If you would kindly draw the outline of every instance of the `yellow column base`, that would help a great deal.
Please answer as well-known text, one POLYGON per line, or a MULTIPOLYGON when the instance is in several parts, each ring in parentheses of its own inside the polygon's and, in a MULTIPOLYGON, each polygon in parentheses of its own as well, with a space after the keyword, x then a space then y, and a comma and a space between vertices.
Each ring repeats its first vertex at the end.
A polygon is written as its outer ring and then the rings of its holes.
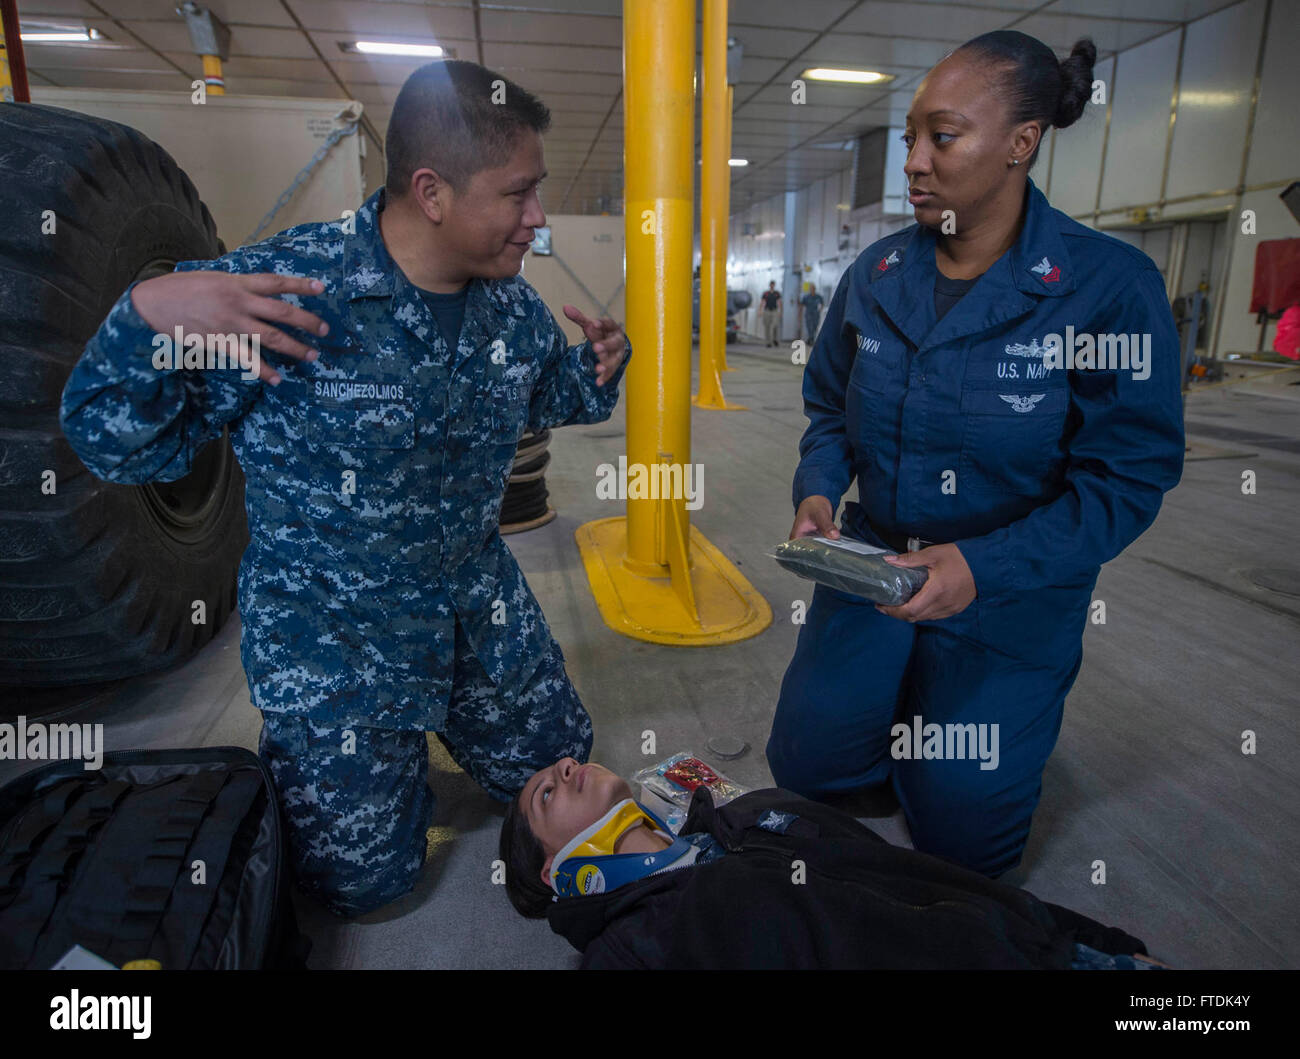
POLYGON ((724 410, 748 410, 746 405, 726 401, 725 397, 712 399, 706 398, 702 401, 700 395, 692 395, 692 404, 698 407, 709 409, 724 410))
POLYGON ((694 527, 690 527, 689 586, 674 586, 665 566, 662 577, 648 577, 631 571, 624 562, 627 550, 626 517, 612 517, 583 524, 574 531, 589 582, 603 620, 613 630, 636 640, 682 646, 703 646, 735 642, 756 636, 772 623, 770 606, 729 560, 694 527), (682 601, 693 596, 695 614, 682 601))

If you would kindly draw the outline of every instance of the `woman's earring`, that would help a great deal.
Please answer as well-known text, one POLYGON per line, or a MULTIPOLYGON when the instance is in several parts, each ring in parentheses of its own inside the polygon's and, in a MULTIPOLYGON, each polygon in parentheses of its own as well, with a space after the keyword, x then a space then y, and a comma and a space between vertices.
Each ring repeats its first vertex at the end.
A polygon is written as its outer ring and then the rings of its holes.
POLYGON ((1014 167, 1020 164, 1020 160, 1016 159, 1013 159, 1011 163, 1014 167))

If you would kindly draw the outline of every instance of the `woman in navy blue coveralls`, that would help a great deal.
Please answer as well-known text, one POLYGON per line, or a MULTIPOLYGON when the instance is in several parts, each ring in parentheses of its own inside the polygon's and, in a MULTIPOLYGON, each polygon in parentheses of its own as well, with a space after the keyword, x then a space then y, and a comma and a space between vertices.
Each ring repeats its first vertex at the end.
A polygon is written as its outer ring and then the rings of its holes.
POLYGON ((914 97, 906 128, 906 172, 917 223, 878 241, 861 254, 839 283, 805 373, 803 392, 808 420, 793 488, 796 517, 791 536, 838 536, 833 513, 855 477, 860 501, 844 506, 843 534, 899 552, 898 565, 927 567, 926 586, 902 607, 877 607, 857 597, 818 585, 782 689, 766 753, 776 784, 814 799, 893 781, 916 847, 996 877, 1019 863, 1041 790, 1041 775, 1061 728, 1064 701, 1081 666, 1083 629, 1099 568, 1146 530, 1180 476, 1184 450, 1177 338, 1161 275, 1147 256, 1054 210, 1028 177, 1046 127, 1073 124, 1090 98, 1095 46, 1081 40, 1063 63, 1040 40, 1000 30, 968 42, 931 70, 914 97), (978 758, 963 727, 949 757, 911 756, 912 740, 895 742, 893 724, 982 725, 987 751, 978 758))

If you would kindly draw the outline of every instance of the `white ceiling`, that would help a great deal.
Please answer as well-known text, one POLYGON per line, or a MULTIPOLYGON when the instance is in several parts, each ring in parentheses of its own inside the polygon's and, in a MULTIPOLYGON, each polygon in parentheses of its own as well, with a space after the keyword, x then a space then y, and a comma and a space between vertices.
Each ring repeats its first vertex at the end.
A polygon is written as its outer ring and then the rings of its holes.
MULTIPOLYGON (((393 0, 210 0, 206 5, 231 28, 230 56, 224 70, 228 94, 353 98, 363 102, 372 130, 381 138, 400 84, 422 60, 344 54, 337 43, 361 38, 436 41, 461 58, 482 63, 538 95, 551 109, 553 125, 544 142, 549 175, 542 198, 547 210, 558 213, 622 211, 621 0, 522 0, 502 3, 393 0)), ((1078 37, 1092 37, 1101 57, 1133 46, 1232 3, 1236 0, 971 0, 731 0, 729 33, 743 44, 744 56, 735 90, 732 155, 750 159, 750 166, 732 172, 732 210, 782 191, 798 188, 851 165, 851 151, 828 149, 873 128, 898 122, 925 72, 958 44, 985 31, 1012 28, 1039 37, 1063 56, 1078 37), (807 105, 790 106, 790 81, 813 64, 866 66, 897 76, 891 85, 876 88, 809 84, 807 105)), ((99 29, 112 43, 69 46, 26 44, 31 84, 186 91, 202 70, 175 0, 21 0, 22 20, 70 20, 99 29)))

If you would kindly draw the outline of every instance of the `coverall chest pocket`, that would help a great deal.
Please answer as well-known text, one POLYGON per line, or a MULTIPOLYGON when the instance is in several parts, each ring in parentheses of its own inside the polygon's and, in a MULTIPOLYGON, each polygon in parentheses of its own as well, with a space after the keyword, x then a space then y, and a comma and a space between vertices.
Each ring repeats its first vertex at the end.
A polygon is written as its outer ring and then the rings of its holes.
POLYGON ((845 411, 847 436, 859 459, 864 461, 876 450, 888 407, 887 396, 890 391, 898 386, 899 354, 897 350, 891 352, 882 348, 869 352, 860 348, 855 358, 845 395, 845 411))
POLYGON ((513 382, 501 381, 491 383, 488 393, 490 408, 489 422, 491 433, 488 443, 487 455, 491 464, 490 473, 501 480, 503 488, 507 485, 513 466, 519 440, 527 429, 531 384, 527 382, 513 382))
POLYGON ((1035 496, 1042 492, 1048 471, 1062 456, 1061 444, 1069 401, 1068 388, 1059 385, 978 387, 967 384, 961 393, 960 410, 964 422, 958 488, 982 494, 1011 494, 1035 496))
MULTIPOLYGON (((413 403, 408 400, 360 400, 353 402, 317 402, 307 410, 306 433, 310 491, 309 512, 318 527, 355 535, 356 530, 395 531, 403 529, 418 483, 412 480, 412 458, 416 435, 413 403)), ((357 545, 365 539, 353 539, 357 545)))
POLYGON ((489 395, 493 433, 493 443, 515 445, 526 430, 531 392, 531 384, 527 382, 498 382, 490 386, 489 395))

